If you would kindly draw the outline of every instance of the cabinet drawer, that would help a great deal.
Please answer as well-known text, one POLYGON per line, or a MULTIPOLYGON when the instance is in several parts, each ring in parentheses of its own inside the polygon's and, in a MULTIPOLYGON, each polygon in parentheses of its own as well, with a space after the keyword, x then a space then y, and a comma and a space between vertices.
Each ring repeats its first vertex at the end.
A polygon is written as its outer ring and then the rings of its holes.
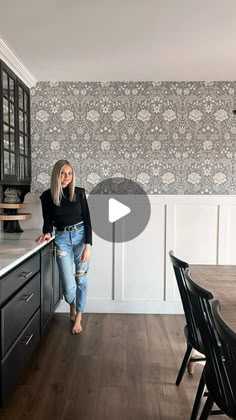
POLYGON ((8 350, 31 317, 39 306, 40 304, 40 274, 37 274, 34 278, 21 289, 1 310, 1 332, 2 340, 1 344, 2 358, 8 350))
POLYGON ((9 274, 1 280, 1 284, 0 303, 4 302, 5 300, 13 294, 21 287, 32 277, 40 270, 40 256, 41 255, 37 254, 31 258, 9 274))
POLYGON ((23 369, 26 363, 39 342, 40 338, 40 311, 38 310, 22 332, 18 338, 14 345, 9 351, 1 362, 1 403, 4 403, 8 394, 17 381, 19 375, 23 369))

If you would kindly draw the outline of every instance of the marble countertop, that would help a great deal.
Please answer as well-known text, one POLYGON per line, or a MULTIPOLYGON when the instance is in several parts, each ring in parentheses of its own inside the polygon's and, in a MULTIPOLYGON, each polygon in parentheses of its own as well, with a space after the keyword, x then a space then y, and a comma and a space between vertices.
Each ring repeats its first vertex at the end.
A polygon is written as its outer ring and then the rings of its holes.
POLYGON ((46 241, 40 244, 36 243, 35 240, 42 233, 41 230, 35 230, 26 230, 21 233, 8 233, 0 232, 0 277, 5 274, 17 265, 36 252, 46 245, 47 243, 46 241))

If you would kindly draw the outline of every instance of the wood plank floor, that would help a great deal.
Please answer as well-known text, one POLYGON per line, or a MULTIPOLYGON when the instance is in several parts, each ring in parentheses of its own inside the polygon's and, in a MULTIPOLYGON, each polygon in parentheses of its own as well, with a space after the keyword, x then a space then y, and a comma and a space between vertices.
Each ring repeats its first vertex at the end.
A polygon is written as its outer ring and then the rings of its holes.
MULTIPOLYGON (((194 375, 190 376, 186 373, 180 387, 175 387, 175 379, 186 348, 183 332, 184 318, 180 315, 85 314, 83 318, 83 333, 74 337, 70 332, 71 327, 68 314, 55 314, 49 331, 34 354, 30 363, 21 376, 15 389, 4 409, 0 409, 0 419, 5 420, 145 420, 189 420, 192 406, 202 368, 201 364, 196 366, 194 375)), ((211 416, 211 420, 227 418, 226 416, 211 416)))

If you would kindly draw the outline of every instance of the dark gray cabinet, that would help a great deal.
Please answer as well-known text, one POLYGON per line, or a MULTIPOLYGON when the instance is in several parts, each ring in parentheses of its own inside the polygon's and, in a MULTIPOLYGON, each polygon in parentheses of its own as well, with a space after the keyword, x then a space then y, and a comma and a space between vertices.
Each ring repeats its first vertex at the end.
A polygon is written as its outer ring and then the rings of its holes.
POLYGON ((3 405, 13 388, 16 383, 18 378, 24 367, 30 358, 33 352, 37 346, 40 340, 40 309, 38 309, 27 324, 15 341, 14 344, 2 359, 1 362, 0 378, 1 384, 1 405, 3 405))
POLYGON ((13 185, 30 185, 31 179, 31 152, 30 129, 30 90, 11 70, 5 63, 0 60, 0 146, 1 150, 0 169, 0 183, 8 186, 13 185))
POLYGON ((43 335, 47 326, 48 321, 50 318, 53 311, 53 278, 52 267, 53 269, 52 262, 52 246, 51 244, 45 248, 41 252, 41 331, 43 335))
POLYGON ((60 300, 60 288, 58 271, 56 263, 54 244, 51 243, 41 251, 41 333, 43 334, 47 331, 48 322, 54 312, 56 307, 60 300))
POLYGON ((0 279, 0 311, 1 343, 0 350, 1 356, 0 379, 0 401, 3 406, 7 397, 14 386, 20 374, 40 340, 40 336, 46 332, 51 317, 56 307, 60 300, 60 290, 59 279, 55 260, 54 247, 52 241, 41 250, 0 279))
POLYGON ((2 334, 1 347, 1 353, 3 357, 14 342, 17 337, 28 322, 32 316, 40 306, 40 275, 39 273, 21 289, 6 305, 4 305, 1 311, 1 330, 2 334))
POLYGON ((52 268, 53 288, 53 313, 60 302, 62 298, 62 291, 61 284, 59 278, 59 273, 57 264, 56 259, 56 249, 54 244, 53 243, 52 260, 52 268))
POLYGON ((0 306, 7 300, 18 290, 25 284, 36 274, 40 271, 40 254, 38 253, 33 256, 25 262, 20 265, 9 273, 4 276, 0 281, 0 306))

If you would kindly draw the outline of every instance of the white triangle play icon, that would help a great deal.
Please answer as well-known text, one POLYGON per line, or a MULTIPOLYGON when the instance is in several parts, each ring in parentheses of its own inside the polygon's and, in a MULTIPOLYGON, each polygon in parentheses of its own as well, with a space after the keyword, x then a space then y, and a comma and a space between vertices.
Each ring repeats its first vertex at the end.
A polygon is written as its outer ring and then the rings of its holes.
POLYGON ((131 209, 127 206, 118 201, 118 200, 112 198, 110 199, 109 200, 109 222, 112 223, 120 219, 125 216, 131 212, 131 209))

